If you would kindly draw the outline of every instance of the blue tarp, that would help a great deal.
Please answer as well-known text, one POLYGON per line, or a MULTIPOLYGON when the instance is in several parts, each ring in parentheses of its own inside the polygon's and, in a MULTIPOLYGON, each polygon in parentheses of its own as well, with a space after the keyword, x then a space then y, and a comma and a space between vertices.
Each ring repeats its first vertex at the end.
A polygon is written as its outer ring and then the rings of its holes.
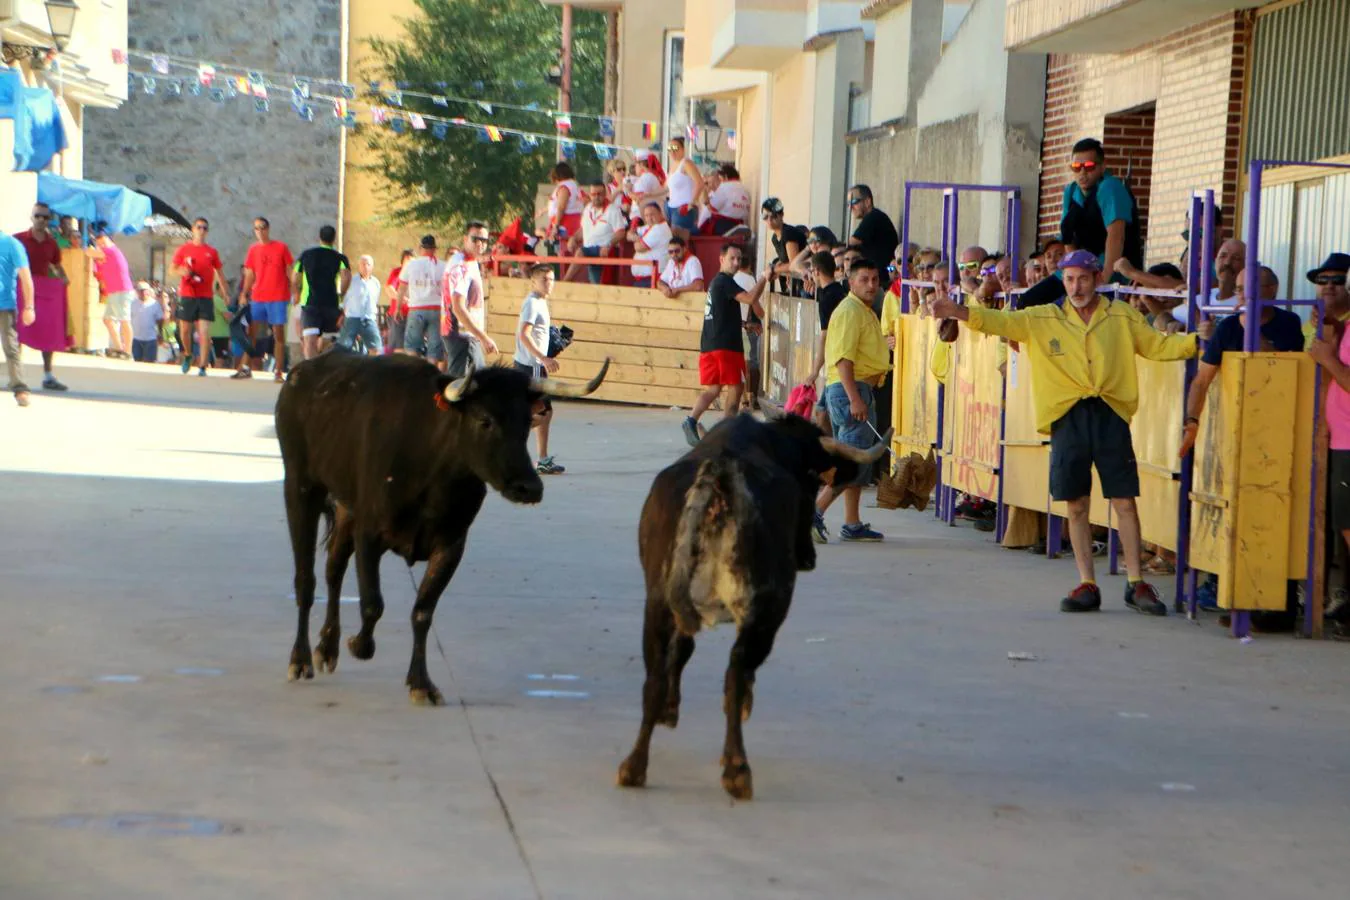
POLYGON ((14 69, 0 68, 0 118, 14 119, 15 171, 40 171, 48 166, 55 155, 65 149, 68 145, 56 100, 51 91, 45 88, 24 86, 18 72, 14 69))
POLYGON ((74 216, 89 224, 96 222, 106 223, 109 232, 130 235, 143 229, 147 218, 151 217, 151 201, 149 197, 122 186, 65 178, 47 173, 39 173, 37 199, 48 206, 59 216, 74 216))

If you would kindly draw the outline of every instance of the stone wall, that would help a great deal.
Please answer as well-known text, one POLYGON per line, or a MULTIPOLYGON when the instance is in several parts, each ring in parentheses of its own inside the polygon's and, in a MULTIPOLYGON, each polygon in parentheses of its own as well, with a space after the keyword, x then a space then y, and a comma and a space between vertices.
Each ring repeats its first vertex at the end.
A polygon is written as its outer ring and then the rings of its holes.
MULTIPOLYGON (((228 278, 236 276, 251 239, 252 217, 263 214, 271 221, 273 237, 288 242, 294 253, 316 242, 320 225, 337 224, 339 181, 339 128, 327 105, 316 104, 314 122, 304 122, 291 110, 289 90, 271 92, 271 111, 256 113, 251 98, 241 97, 218 104, 203 96, 167 97, 161 76, 156 94, 148 97, 137 88, 120 111, 88 110, 85 126, 85 176, 93 180, 120 183, 156 196, 188 219, 201 215, 211 220, 210 242, 221 252, 228 278)), ((213 0, 209 3, 185 3, 180 0, 129 0, 129 50, 225 61, 272 72, 289 72, 337 77, 340 71, 340 0, 213 0)), ((129 259, 136 277, 148 275, 149 257, 144 252, 129 259)), ((133 59, 133 69, 148 69, 144 61, 133 59)), ((173 70, 172 77, 185 77, 186 70, 173 70)))

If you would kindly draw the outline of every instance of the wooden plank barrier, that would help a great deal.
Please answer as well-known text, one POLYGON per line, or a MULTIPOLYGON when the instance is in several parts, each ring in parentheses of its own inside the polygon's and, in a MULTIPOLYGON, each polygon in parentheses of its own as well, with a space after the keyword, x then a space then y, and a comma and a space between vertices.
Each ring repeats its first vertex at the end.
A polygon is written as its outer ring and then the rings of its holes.
POLYGON ((765 309, 764 331, 761 341, 761 353, 765 356, 762 367, 762 394, 779 406, 785 403, 792 388, 808 380, 816 346, 820 333, 818 310, 814 298, 796 298, 773 292, 763 294, 761 302, 765 309))
POLYGON ((942 439, 943 483, 961 492, 994 501, 998 500, 999 454, 1003 401, 1002 392, 1003 380, 999 370, 1000 349, 1003 345, 1000 338, 962 328, 951 348, 951 361, 944 394, 944 425, 942 439))
MULTIPOLYGON (((589 378, 607 355, 613 360, 608 376, 593 398, 599 400, 665 406, 691 407, 698 391, 698 354, 706 297, 704 293, 687 293, 671 299, 651 289, 558 282, 548 303, 553 323, 574 329, 573 342, 559 358, 559 377, 579 380, 589 378)), ((504 359, 509 361, 515 346, 514 332, 523 299, 530 289, 528 280, 497 276, 492 279, 489 300, 488 331, 498 344, 504 359)))
POLYGON ((899 331, 895 356, 892 421, 896 432, 892 444, 894 458, 900 459, 912 452, 925 456, 937 445, 938 393, 939 380, 931 373, 929 364, 936 341, 937 322, 930 317, 913 314, 903 314, 897 317, 899 331))

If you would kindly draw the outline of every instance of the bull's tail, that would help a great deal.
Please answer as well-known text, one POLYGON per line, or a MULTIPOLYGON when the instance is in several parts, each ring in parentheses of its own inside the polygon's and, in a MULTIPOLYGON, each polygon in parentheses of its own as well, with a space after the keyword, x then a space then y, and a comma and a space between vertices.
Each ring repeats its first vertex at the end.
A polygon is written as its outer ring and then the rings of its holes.
POLYGON ((325 499, 322 511, 324 526, 321 538, 321 545, 326 551, 331 545, 336 523, 336 502, 330 494, 325 499))
POLYGON ((740 536, 756 514, 739 464, 732 460, 714 458, 701 461, 693 482, 686 494, 666 577, 667 596, 681 633, 692 635, 703 626, 729 621, 740 622, 749 606, 745 549, 740 536))

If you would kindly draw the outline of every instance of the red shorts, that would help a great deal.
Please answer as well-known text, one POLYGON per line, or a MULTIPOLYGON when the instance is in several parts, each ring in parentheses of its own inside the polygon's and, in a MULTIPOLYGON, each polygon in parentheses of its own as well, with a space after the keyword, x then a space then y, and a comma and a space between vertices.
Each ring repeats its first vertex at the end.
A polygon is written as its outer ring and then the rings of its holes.
POLYGON ((716 350, 699 353, 699 366, 700 384, 704 386, 716 386, 739 385, 743 383, 746 367, 745 358, 743 352, 724 350, 716 350))

